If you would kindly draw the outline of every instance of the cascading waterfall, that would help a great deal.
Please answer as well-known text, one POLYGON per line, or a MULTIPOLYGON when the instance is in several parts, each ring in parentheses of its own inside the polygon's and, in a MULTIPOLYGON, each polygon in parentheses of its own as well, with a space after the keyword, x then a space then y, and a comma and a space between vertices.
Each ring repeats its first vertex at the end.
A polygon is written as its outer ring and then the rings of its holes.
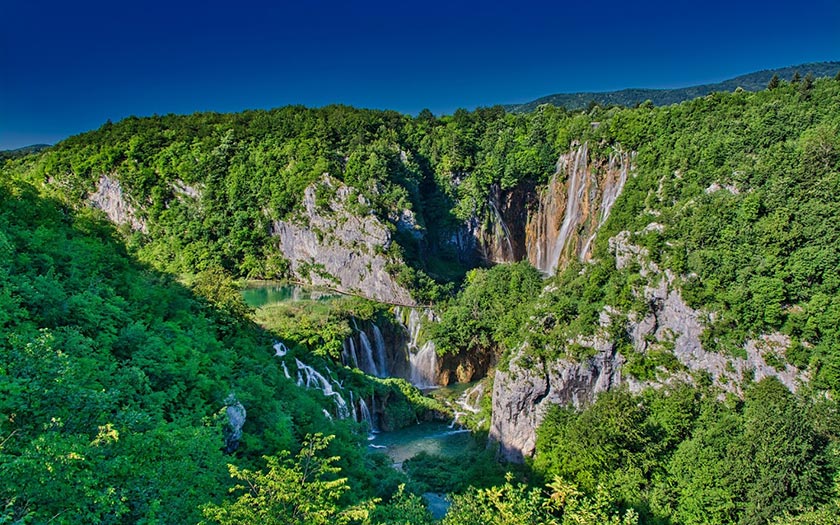
POLYGON ((568 174, 566 206, 563 221, 559 232, 549 252, 550 256, 548 268, 548 274, 553 275, 556 271, 558 263, 568 240, 579 217, 580 204, 584 197, 586 186, 586 181, 588 150, 586 142, 577 151, 572 169, 568 174))
POLYGON ((627 179, 631 163, 631 158, 628 154, 624 153, 619 150, 615 150, 610 154, 607 175, 605 179, 599 209, 599 218, 597 226, 586 242, 580 254, 580 260, 584 262, 590 251, 591 245, 596 236, 598 231, 606 222, 614 205, 622 191, 627 179), (617 173, 617 177, 613 175, 617 173))
POLYGON ((374 343, 376 352, 376 356, 378 360, 378 376, 383 378, 388 376, 388 365, 384 339, 381 331, 376 324, 372 324, 372 329, 374 337, 374 343))
POLYGON ((364 421, 367 425, 370 432, 377 432, 373 420, 372 415, 364 399, 365 398, 359 398, 359 412, 360 416, 359 421, 364 421))
POLYGON ((379 374, 373 355, 372 346, 368 337, 364 331, 359 331, 360 344, 362 352, 361 358, 359 359, 361 366, 360 368, 366 373, 371 375, 378 376, 379 374))
POLYGON ((408 349, 410 370, 409 381, 414 385, 420 388, 432 388, 436 386, 437 372, 437 356, 434 341, 427 341, 419 348, 419 344, 423 315, 429 320, 434 320, 434 313, 428 309, 423 313, 417 308, 408 309, 408 316, 404 315, 403 310, 398 306, 395 310, 395 315, 398 322, 405 327, 409 335, 408 349))
POLYGON ((591 255, 592 246, 598 231, 606 222, 633 168, 634 153, 625 152, 616 146, 606 159, 599 157, 590 160, 588 144, 584 143, 558 159, 557 168, 549 183, 538 196, 536 211, 528 214, 525 237, 527 259, 546 275, 553 275, 574 257, 585 262, 591 255))
POLYGON ((414 385, 420 388, 432 388, 436 386, 437 358, 436 348, 433 341, 426 341, 420 350, 410 353, 410 357, 411 373, 410 382, 414 385))
POLYGON ((298 370, 299 386, 305 386, 307 388, 319 388, 326 397, 332 397, 336 405, 339 419, 344 419, 350 416, 350 411, 346 402, 339 392, 335 391, 330 381, 312 367, 295 358, 295 360, 298 370), (301 375, 301 371, 305 376, 305 381, 301 375))

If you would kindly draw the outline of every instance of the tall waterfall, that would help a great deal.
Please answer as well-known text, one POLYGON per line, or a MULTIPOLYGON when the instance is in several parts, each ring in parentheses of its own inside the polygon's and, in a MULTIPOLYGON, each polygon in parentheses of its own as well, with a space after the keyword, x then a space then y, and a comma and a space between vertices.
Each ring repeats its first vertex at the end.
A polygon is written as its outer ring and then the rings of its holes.
POLYGON ((387 358, 384 339, 381 331, 376 324, 372 324, 372 329, 374 337, 374 342, 376 353, 376 357, 378 361, 378 377, 388 377, 388 367, 387 358))
POLYGON ((374 359, 372 346, 367 335, 364 331, 359 331, 360 343, 362 354, 359 359, 361 367, 360 367, 365 373, 376 376, 380 376, 376 363, 374 359))
POLYGON ((616 149, 610 154, 608 168, 604 181, 599 210, 599 218, 595 230, 589 237, 580 253, 580 259, 583 261, 589 254, 591 249, 591 245, 601 227, 605 224, 616 201, 621 193, 626 182, 630 166, 630 160, 626 154, 616 149))
POLYGON ((616 147, 606 159, 598 156, 590 160, 589 144, 585 143, 559 158, 556 171, 549 183, 539 196, 535 211, 528 216, 526 228, 526 250, 529 261, 545 274, 552 275, 574 258, 585 261, 591 256, 592 245, 599 229, 604 225, 621 193, 632 169, 634 154, 625 152, 616 147))
POLYGON ((547 251, 551 254, 548 263, 547 273, 551 276, 555 273, 559 260, 569 238, 573 225, 580 216, 579 211, 586 187, 586 170, 588 154, 587 142, 577 150, 572 170, 568 173, 566 206, 563 221, 560 230, 547 251))

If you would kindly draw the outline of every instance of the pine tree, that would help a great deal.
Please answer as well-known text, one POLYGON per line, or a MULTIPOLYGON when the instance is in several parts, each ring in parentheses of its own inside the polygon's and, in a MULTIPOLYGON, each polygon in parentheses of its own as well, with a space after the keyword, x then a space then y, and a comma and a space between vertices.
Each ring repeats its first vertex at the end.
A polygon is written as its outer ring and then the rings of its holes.
POLYGON ((799 87, 799 92, 803 99, 807 100, 810 98, 811 92, 813 88, 814 82, 814 78, 813 74, 809 72, 804 78, 799 87))
POLYGON ((791 83, 799 83, 801 80, 801 76, 798 70, 796 71, 795 71, 793 76, 791 80, 791 83))
POLYGON ((767 88, 768 90, 772 90, 778 88, 780 83, 778 76, 775 73, 768 83, 767 88))

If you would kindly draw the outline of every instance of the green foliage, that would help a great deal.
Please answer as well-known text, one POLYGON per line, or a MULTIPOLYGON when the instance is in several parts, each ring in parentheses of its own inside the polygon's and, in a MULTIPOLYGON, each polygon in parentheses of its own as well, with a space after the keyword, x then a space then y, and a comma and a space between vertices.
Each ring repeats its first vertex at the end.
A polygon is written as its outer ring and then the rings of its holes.
POLYGON ((203 508, 203 514, 209 523, 229 524, 254 523, 293 525, 306 525, 347 524, 367 517, 369 506, 363 505, 342 509, 339 505, 339 498, 349 489, 346 478, 336 477, 341 469, 335 466, 336 457, 321 457, 320 453, 325 450, 332 438, 318 434, 305 437, 300 451, 294 460, 284 451, 278 456, 265 456, 267 471, 251 471, 230 465, 230 476, 246 484, 236 484, 230 492, 244 492, 233 502, 225 502, 221 505, 208 505, 203 508))
POLYGON ((505 484, 485 489, 472 489, 462 495, 454 496, 451 509, 442 521, 442 525, 518 525, 526 523, 537 523, 547 525, 634 525, 638 523, 638 517, 631 509, 622 514, 615 509, 613 500, 607 492, 600 487, 595 497, 589 497, 580 492, 574 484, 567 483, 561 478, 556 478, 547 486, 548 494, 537 488, 530 488, 521 483, 513 484, 509 476, 505 484))
MULTIPOLYGON (((595 403, 580 411, 554 408, 548 412, 537 434, 537 452, 532 466, 544 477, 559 476, 572 481, 589 495, 605 488, 621 506, 635 509, 645 523, 714 524, 759 524, 785 514, 792 518, 829 500, 831 481, 837 470, 828 461, 831 439, 811 414, 815 407, 827 408, 794 396, 775 379, 767 379, 749 387, 743 404, 717 401, 717 391, 703 392, 689 385, 679 385, 659 391, 650 390, 636 396, 620 390, 601 394, 595 403)), ((814 516, 831 511, 829 505, 814 516)))
MULTIPOLYGON (((227 487, 225 463, 247 472, 264 454, 298 450, 303 435, 328 429, 337 436, 329 446, 356 489, 355 498, 376 494, 390 495, 400 480, 390 465, 368 461, 360 445, 365 438, 352 422, 330 423, 323 412, 336 406, 316 390, 302 389, 286 378, 271 348, 273 338, 248 320, 237 289, 222 270, 210 269, 195 275, 192 290, 130 258, 112 228, 88 213, 75 213, 58 202, 42 198, 31 185, 4 179, 0 184, 0 416, 0 478, 14 482, 0 484, 0 521, 15 523, 186 523, 199 521, 199 506, 221 500, 227 487), (223 456, 227 398, 231 395, 248 410, 236 456, 223 456)), ((397 395, 402 390, 383 384, 381 395, 397 395)), ((351 306, 350 311, 360 316, 367 307, 351 306)), ((342 510, 353 501, 342 501, 342 510)))
POLYGON ((515 347, 521 326, 526 319, 527 311, 522 305, 534 299, 542 289, 542 279, 538 271, 525 262, 495 266, 488 270, 476 269, 468 274, 465 288, 442 311, 440 322, 431 327, 431 338, 435 340, 439 353, 478 352, 515 347))

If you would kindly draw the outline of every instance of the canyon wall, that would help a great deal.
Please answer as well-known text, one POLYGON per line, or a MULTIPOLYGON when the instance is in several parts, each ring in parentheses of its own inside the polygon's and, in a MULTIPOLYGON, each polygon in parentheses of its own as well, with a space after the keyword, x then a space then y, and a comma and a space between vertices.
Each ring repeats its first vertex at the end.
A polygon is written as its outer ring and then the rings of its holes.
POLYGON ((545 186, 538 187, 526 182, 510 190, 501 190, 497 184, 490 187, 483 223, 475 223, 471 228, 482 258, 488 263, 500 263, 527 260, 546 275, 552 275, 574 259, 585 261, 591 257, 593 242, 598 231, 606 221, 628 178, 632 176, 635 153, 626 152, 616 146, 606 155, 593 155, 587 143, 573 145, 570 151, 559 157, 555 172, 545 186))

